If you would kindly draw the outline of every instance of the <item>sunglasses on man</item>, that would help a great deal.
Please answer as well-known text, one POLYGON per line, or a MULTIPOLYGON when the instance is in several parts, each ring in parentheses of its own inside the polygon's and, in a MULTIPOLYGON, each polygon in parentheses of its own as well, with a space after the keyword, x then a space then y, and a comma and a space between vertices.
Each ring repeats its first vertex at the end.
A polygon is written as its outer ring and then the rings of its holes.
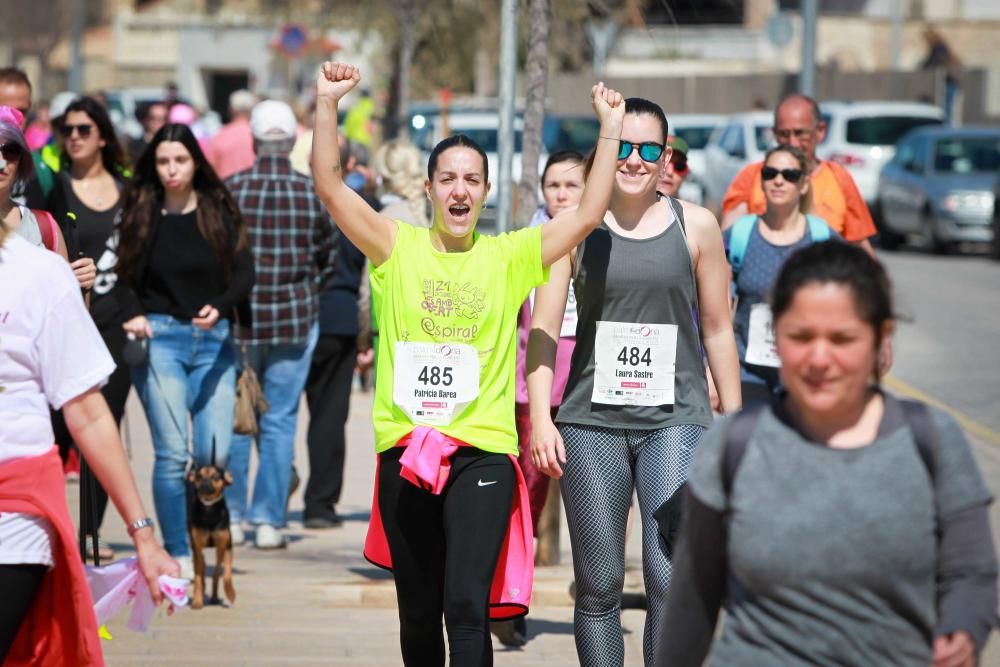
POLYGON ((780 129, 774 128, 773 131, 776 138, 779 142, 787 142, 794 138, 800 140, 806 139, 812 136, 815 132, 817 128, 806 128, 780 129))
POLYGON ((761 171, 762 180, 767 181, 772 180, 780 174, 786 182, 796 183, 802 179, 804 172, 800 169, 778 169, 773 167, 765 166, 761 171))
POLYGON ((80 138, 85 139, 90 136, 94 126, 91 124, 64 124, 62 127, 62 133, 65 138, 70 138, 75 130, 79 133, 80 138))
POLYGON ((669 162, 673 168, 676 173, 683 174, 688 171, 688 164, 685 159, 680 157, 676 158, 672 157, 669 162))
POLYGON ((659 159, 665 149, 664 145, 654 142, 649 142, 635 143, 623 140, 620 140, 620 146, 618 156, 618 160, 625 160, 629 158, 633 151, 637 149, 642 160, 648 162, 654 162, 659 159))
POLYGON ((0 146, 0 155, 6 162, 11 163, 19 162, 23 153, 23 150, 21 146, 15 143, 5 143, 0 146))

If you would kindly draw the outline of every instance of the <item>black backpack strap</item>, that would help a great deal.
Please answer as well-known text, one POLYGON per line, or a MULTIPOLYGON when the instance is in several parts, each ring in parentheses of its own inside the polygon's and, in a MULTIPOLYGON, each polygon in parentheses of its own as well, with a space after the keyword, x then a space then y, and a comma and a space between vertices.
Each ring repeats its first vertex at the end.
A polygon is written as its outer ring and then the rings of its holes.
POLYGON ((722 485, 724 493, 728 501, 737 472, 746 452, 752 434, 760 416, 769 404, 764 401, 745 408, 739 413, 733 417, 725 432, 722 453, 720 459, 722 485))
POLYGON ((924 403, 910 400, 900 400, 905 419, 914 437, 918 452, 931 480, 932 486, 935 482, 937 462, 938 436, 938 430, 934 422, 929 409, 924 403))

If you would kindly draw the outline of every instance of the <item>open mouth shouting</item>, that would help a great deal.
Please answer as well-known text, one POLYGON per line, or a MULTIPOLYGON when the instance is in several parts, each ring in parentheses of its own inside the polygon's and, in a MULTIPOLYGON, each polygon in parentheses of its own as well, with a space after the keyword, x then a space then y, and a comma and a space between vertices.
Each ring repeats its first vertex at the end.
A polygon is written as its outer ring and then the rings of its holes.
POLYGON ((452 204, 448 209, 450 216, 457 222, 464 222, 468 220, 471 213, 471 208, 468 204, 460 203, 452 204))

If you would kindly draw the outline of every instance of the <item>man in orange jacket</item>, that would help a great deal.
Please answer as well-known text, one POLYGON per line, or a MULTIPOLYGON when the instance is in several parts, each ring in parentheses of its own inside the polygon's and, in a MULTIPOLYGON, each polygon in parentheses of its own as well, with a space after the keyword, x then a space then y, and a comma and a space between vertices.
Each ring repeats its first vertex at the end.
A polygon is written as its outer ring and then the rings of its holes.
MULTIPOLYGON (((838 163, 817 159, 815 148, 825 138, 826 126, 817 103, 808 96, 794 94, 784 99, 775 110, 774 134, 779 144, 791 145, 802 149, 810 161, 810 180, 812 191, 812 213, 822 218, 845 239, 874 254, 868 239, 876 233, 875 225, 865 203, 848 171, 838 163)), ((728 228, 741 215, 765 213, 766 203, 761 184, 762 161, 746 166, 733 180, 722 202, 722 228, 728 228)))

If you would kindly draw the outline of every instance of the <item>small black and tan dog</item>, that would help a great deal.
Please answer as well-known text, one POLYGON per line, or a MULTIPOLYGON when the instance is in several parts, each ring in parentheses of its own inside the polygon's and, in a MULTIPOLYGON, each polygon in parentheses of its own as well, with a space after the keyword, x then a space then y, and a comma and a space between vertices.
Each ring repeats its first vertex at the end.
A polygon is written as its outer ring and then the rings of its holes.
POLYGON ((214 545, 216 553, 211 603, 219 602, 218 587, 220 574, 222 575, 226 597, 230 603, 235 602, 236 595, 232 580, 233 568, 232 561, 233 553, 230 529, 230 516, 225 501, 224 488, 232 483, 231 473, 216 465, 204 465, 190 471, 187 478, 191 488, 188 516, 188 529, 193 553, 194 589, 191 606, 196 609, 202 608, 204 603, 206 560, 204 550, 214 545))

